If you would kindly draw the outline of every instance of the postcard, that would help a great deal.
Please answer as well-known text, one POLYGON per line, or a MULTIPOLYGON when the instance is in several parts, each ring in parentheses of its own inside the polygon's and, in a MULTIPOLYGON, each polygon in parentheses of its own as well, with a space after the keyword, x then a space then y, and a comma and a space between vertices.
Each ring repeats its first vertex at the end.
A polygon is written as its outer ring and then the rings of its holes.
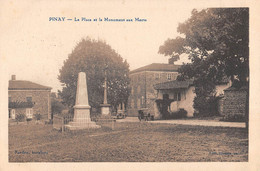
POLYGON ((259 143, 259 104, 257 100, 259 93, 259 55, 258 51, 259 39, 259 3, 255 1, 220 1, 208 2, 203 0, 193 1, 188 0, 182 1, 128 1, 124 0, 118 1, 58 1, 13 1, 5 0, 0 3, 0 34, 1 68, 0 72, 1 116, 1 157, 0 170, 43 170, 47 169, 58 170, 69 168, 76 170, 185 170, 192 169, 201 170, 205 169, 214 170, 224 169, 233 170, 258 170, 260 166, 257 158, 260 154, 257 147, 259 143))

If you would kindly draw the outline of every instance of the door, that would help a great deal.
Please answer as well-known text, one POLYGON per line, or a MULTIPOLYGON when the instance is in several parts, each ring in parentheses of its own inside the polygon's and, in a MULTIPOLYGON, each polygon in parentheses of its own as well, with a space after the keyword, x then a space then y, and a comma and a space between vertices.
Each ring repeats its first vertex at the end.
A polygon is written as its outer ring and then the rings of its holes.
POLYGON ((28 119, 32 119, 33 115, 33 109, 31 108, 27 108, 26 111, 26 116, 28 119))
POLYGON ((11 109, 11 119, 15 119, 15 109, 11 109))

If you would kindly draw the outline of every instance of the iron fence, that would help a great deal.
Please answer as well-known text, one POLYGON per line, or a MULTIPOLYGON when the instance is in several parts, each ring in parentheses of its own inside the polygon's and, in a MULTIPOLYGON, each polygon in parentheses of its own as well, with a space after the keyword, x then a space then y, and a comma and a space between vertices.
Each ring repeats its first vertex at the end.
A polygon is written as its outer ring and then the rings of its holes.
MULTIPOLYGON (((64 132, 66 129, 65 125, 68 125, 69 123, 69 122, 73 121, 73 117, 72 115, 68 115, 64 116, 54 115, 53 118, 53 128, 62 132, 64 132)), ((101 126, 101 128, 104 128, 114 130, 115 128, 116 119, 114 118, 104 118, 94 117, 90 119, 97 124, 101 126)))

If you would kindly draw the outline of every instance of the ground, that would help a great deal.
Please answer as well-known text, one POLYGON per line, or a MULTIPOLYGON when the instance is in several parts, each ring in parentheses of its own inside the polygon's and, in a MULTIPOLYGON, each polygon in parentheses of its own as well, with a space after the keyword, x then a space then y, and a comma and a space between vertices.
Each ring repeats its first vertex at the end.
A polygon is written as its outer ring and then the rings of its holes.
POLYGON ((9 125, 9 161, 14 162, 104 162, 171 162, 222 161, 248 161, 248 133, 245 128, 233 128, 211 127, 179 125, 161 124, 154 124, 143 122, 139 123, 116 123, 114 131, 106 127, 96 130, 84 130, 75 132, 66 132, 62 133, 53 129, 51 125, 36 124, 32 123, 27 124, 9 125))

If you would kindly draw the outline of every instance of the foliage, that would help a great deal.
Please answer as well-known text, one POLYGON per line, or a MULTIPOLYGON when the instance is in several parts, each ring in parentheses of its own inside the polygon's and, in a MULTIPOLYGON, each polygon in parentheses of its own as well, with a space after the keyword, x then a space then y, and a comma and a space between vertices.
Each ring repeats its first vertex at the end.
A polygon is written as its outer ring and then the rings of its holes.
POLYGON ((190 73, 196 78, 202 73, 197 71, 203 71, 215 77, 214 80, 224 75, 231 76, 232 80, 237 75, 238 80, 244 82, 249 74, 249 45, 248 47, 249 39, 249 8, 211 8, 199 11, 195 10, 192 11, 192 16, 185 22, 179 25, 178 32, 185 35, 185 38, 178 37, 175 39, 168 39, 163 46, 159 47, 159 53, 169 56, 176 55, 180 55, 184 53, 188 54, 192 63, 190 68, 197 72, 190 73))
POLYGON ((60 114, 62 111, 63 110, 65 109, 65 106, 59 101, 55 98, 52 98, 51 101, 51 108, 52 112, 51 110, 52 116, 55 114, 60 114))
POLYGON ((64 86, 62 90, 59 93, 65 103, 71 108, 75 103, 76 90, 77 82, 77 77, 79 72, 86 72, 88 91, 89 102, 92 107, 96 108, 103 103, 104 89, 105 69, 107 74, 108 98, 108 102, 113 106, 115 106, 121 102, 126 102, 128 98, 129 94, 129 66, 127 62, 117 53, 106 43, 102 41, 98 40, 98 41, 87 38, 80 41, 77 45, 64 63, 63 67, 60 70, 60 74, 58 77, 60 81, 64 86))
POLYGON ((34 115, 35 119, 38 121, 42 118, 41 114, 38 113, 34 115))
POLYGON ((170 118, 168 119, 175 119, 186 118, 187 116, 187 111, 184 109, 180 109, 180 110, 176 112, 172 112, 170 115, 170 118))
POLYGON ((166 40, 164 44, 159 49, 159 53, 171 57, 183 54, 187 54, 191 62, 182 66, 179 70, 181 74, 177 80, 194 79, 194 83, 196 96, 194 106, 199 112, 205 113, 211 102, 208 100, 214 98, 215 94, 215 85, 221 82, 226 77, 230 77, 232 82, 236 79, 242 85, 246 84, 249 73, 249 8, 211 8, 200 10, 202 11, 193 10, 190 18, 185 22, 180 24, 177 31, 185 36, 166 40))
POLYGON ((25 115, 21 113, 20 113, 16 115, 16 119, 15 117, 17 123, 20 122, 24 121, 25 117, 25 115))
POLYGON ((169 113, 171 112, 167 112, 165 116, 165 119, 175 119, 186 118, 187 116, 187 111, 183 109, 178 110, 180 111, 173 112, 169 113))
POLYGON ((212 96, 204 98, 206 97, 204 96, 200 96, 196 95, 194 99, 194 103, 193 105, 195 109, 199 111, 200 112, 194 115, 196 117, 213 116, 218 116, 219 114, 218 108, 218 104, 220 97, 218 96, 212 96))

